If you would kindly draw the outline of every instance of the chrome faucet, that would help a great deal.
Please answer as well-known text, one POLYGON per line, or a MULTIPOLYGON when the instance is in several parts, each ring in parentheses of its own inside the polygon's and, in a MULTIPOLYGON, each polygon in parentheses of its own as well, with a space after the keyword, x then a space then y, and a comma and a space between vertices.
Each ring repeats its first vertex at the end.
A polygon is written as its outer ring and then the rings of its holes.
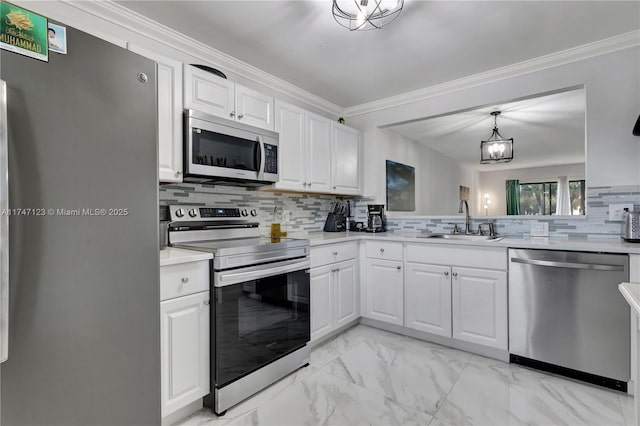
POLYGON ((467 234, 471 234, 471 222, 470 218, 468 202, 466 200, 462 199, 461 201, 460 199, 459 209, 459 213, 465 213, 465 229, 464 233, 467 234))

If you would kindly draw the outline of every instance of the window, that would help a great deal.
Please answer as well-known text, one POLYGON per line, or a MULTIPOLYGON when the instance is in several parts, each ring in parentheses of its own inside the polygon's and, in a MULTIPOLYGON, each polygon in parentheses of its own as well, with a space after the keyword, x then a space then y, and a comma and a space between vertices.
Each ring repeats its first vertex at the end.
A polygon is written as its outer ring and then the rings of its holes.
MULTIPOLYGON (((541 182, 539 183, 524 183, 519 185, 520 214, 525 215, 550 215, 555 214, 556 208, 557 182, 541 182)), ((585 180, 569 181, 570 198, 572 209, 572 215, 585 215, 585 180)))

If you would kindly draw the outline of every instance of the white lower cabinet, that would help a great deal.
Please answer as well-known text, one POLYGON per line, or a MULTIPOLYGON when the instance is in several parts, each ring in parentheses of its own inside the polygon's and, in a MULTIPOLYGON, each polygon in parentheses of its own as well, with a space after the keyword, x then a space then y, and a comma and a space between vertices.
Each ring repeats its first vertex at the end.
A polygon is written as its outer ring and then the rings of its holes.
POLYGON ((503 267, 504 250, 475 249, 468 247, 436 247, 425 245, 407 245, 407 258, 413 261, 406 261, 405 282, 405 326, 414 329, 445 337, 502 350, 508 350, 508 322, 507 273, 503 270, 497 270, 465 267, 456 265, 477 262, 478 256, 473 256, 473 251, 480 251, 487 266, 497 268, 503 267), (442 265, 414 262, 419 259, 426 261, 432 260, 441 261, 445 255, 454 265, 442 265))
POLYGON ((452 337, 451 312, 451 268, 446 266, 412 263, 407 262, 405 266, 405 316, 404 325, 410 328, 446 337, 452 337))
POLYGON ((333 318, 333 287, 332 283, 333 279, 333 264, 310 269, 310 296, 311 300, 310 313, 310 317, 311 341, 314 341, 332 331, 335 326, 333 318))
POLYGON ((333 282, 335 307, 336 308, 334 316, 336 321, 336 327, 340 327, 354 320, 359 316, 357 307, 358 289, 358 283, 357 264, 356 260, 342 262, 337 264, 335 269, 333 282))
MULTIPOLYGON (((210 390, 210 291, 201 291, 160 301, 161 321, 161 409, 163 418, 209 394, 210 390)), ((208 274, 194 282, 193 278, 200 274, 188 275, 192 265, 194 271, 199 271, 204 266, 209 264, 205 262, 195 262, 161 267, 161 294, 176 294, 175 290, 170 293, 167 288, 176 286, 196 290, 208 287, 208 274), (181 278, 172 276, 183 269, 181 278)))
POLYGON ((311 269, 310 277, 311 287, 311 342, 315 341, 336 329, 358 318, 359 314, 357 301, 358 297, 357 263, 355 259, 311 269))
POLYGON ((347 242, 314 247, 311 250, 310 290, 311 304, 311 341, 314 342, 330 333, 336 329, 353 321, 359 317, 359 290, 357 252, 357 242, 347 242))
POLYGON ((498 271, 456 267, 452 269, 452 300, 453 338, 499 349, 508 350, 508 331, 507 314, 508 310, 507 293, 507 274, 503 271, 498 271))
POLYGON ((403 325, 404 321, 403 312, 403 307, 404 303, 403 296, 403 274, 401 261, 366 258, 366 278, 365 282, 366 290, 366 307, 364 315, 369 318, 387 322, 392 324, 403 325))

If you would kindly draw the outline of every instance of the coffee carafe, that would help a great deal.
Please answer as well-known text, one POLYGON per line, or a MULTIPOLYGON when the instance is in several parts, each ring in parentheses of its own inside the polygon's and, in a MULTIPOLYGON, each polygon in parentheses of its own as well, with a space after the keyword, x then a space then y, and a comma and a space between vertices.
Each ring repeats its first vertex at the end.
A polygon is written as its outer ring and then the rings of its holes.
POLYGON ((386 218, 384 212, 384 205, 380 204, 368 204, 367 207, 367 225, 366 232, 386 232, 386 218))

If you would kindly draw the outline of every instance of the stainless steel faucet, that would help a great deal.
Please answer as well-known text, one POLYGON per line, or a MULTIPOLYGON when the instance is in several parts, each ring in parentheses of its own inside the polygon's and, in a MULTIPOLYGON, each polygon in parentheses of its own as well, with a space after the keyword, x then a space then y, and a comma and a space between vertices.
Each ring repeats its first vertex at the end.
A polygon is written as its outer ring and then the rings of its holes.
POLYGON ((471 222, 470 218, 468 202, 467 201, 463 199, 464 200, 460 200, 459 209, 459 213, 461 213, 465 212, 465 229, 464 233, 467 234, 471 234, 471 222))

